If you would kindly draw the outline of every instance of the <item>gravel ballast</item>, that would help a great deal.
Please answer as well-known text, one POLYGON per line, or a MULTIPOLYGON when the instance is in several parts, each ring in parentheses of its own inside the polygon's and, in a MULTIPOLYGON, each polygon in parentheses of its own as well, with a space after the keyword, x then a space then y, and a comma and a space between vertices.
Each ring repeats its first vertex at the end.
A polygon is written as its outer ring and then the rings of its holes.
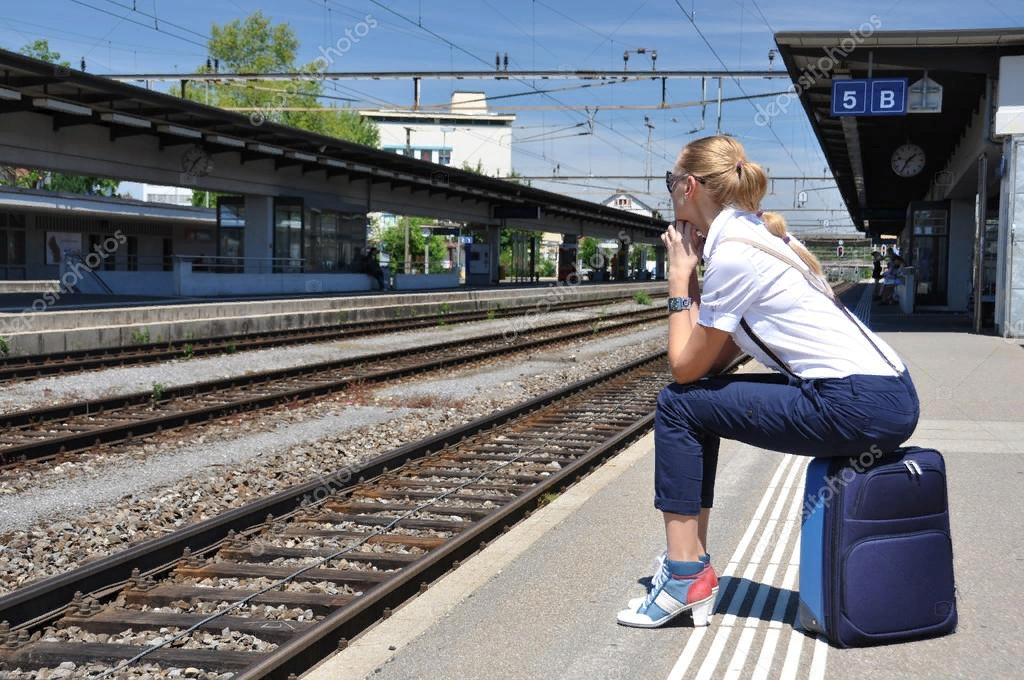
POLYGON ((0 412, 11 412, 76 401, 151 391, 156 383, 166 388, 206 381, 360 356, 409 347, 452 341, 508 331, 510 338, 514 332, 561 322, 595 318, 603 314, 650 308, 629 301, 565 312, 551 312, 533 317, 516 316, 484 321, 461 323, 339 341, 272 348, 165 362, 160 364, 103 369, 64 376, 47 377, 10 384, 0 391, 0 412))
POLYGON ((538 372, 509 372, 509 361, 495 361, 488 367, 477 366, 443 373, 444 388, 402 394, 402 390, 425 382, 414 376, 388 389, 341 396, 271 413, 248 414, 220 423, 188 441, 169 444, 127 444, 110 454, 57 476, 38 467, 33 482, 1 482, 4 533, 0 537, 0 592, 7 592, 30 581, 66 571, 84 563, 291 486, 360 463, 396 447, 451 428, 664 347, 664 322, 632 332, 582 339, 548 351, 534 353, 530 362, 538 372), (169 467, 178 455, 180 475, 169 467), (152 459, 157 470, 145 471, 152 459), (272 432, 261 438, 260 429, 272 432))

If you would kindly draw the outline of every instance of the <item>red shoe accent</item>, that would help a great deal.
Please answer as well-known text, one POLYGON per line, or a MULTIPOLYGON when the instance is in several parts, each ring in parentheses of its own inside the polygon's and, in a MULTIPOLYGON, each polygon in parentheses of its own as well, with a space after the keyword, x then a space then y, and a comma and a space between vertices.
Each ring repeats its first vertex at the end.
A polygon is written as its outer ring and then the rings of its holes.
MULTIPOLYGON (((712 589, 718 582, 714 571, 709 564, 700 572, 696 576, 692 584, 687 591, 687 604, 702 601, 712 596, 712 589)), ((674 580, 689 580, 692 576, 685 576, 671 575, 674 580)))

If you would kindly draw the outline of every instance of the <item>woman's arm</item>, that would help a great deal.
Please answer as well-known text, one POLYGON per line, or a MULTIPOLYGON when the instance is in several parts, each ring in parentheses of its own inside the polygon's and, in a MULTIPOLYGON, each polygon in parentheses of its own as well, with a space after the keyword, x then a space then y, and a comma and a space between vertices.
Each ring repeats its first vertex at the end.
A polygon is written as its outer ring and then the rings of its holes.
POLYGON ((738 351, 729 333, 713 328, 708 328, 698 324, 700 300, 700 292, 695 268, 689 272, 682 268, 669 274, 669 296, 689 297, 694 301, 690 309, 672 313, 669 319, 668 359, 674 380, 678 383, 688 383, 701 379, 713 371, 721 370, 733 359, 738 351))
POLYGON ((742 354, 742 351, 729 335, 722 349, 713 362, 710 370, 710 374, 718 374, 728 367, 742 354))

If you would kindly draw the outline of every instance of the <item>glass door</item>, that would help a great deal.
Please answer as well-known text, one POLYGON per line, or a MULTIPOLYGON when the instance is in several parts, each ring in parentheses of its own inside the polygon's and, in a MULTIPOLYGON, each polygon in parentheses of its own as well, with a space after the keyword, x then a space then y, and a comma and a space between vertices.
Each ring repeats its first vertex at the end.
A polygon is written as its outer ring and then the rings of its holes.
POLYGON ((930 202, 911 205, 911 246, 910 261, 906 263, 914 267, 916 286, 915 304, 940 306, 947 305, 948 258, 949 240, 949 208, 947 202, 930 202))

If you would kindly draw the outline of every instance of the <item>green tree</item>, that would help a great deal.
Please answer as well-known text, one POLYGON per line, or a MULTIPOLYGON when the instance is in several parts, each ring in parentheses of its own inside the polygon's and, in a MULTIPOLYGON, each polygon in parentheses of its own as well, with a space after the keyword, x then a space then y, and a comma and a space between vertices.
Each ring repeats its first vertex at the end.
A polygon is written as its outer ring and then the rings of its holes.
MULTIPOLYGON (((6 166, 0 168, 0 176, 4 183, 23 188, 45 189, 57 192, 79 194, 95 194, 115 197, 120 181, 100 177, 69 174, 33 169, 25 169, 6 166)), ((38 39, 24 46, 19 50, 23 55, 70 68, 70 64, 67 60, 61 61, 61 54, 51 50, 46 39, 38 39)))
MULTIPOLYGON (((320 108, 324 94, 322 80, 296 80, 292 81, 253 81, 242 83, 211 84, 197 83, 186 87, 186 98, 226 108, 243 108, 256 109, 248 115, 256 126, 269 121, 373 147, 379 147, 380 139, 377 125, 354 110, 332 107, 326 111, 289 111, 288 108, 320 108)), ((301 66, 296 60, 299 41, 293 29, 286 23, 273 24, 270 19, 257 10, 244 19, 236 19, 223 25, 212 24, 209 46, 210 56, 219 60, 220 67, 236 73, 265 72, 269 71, 314 74, 319 72, 315 61, 301 66)), ((196 70, 208 72, 204 64, 196 70)))
POLYGON ((60 53, 50 50, 48 40, 44 39, 38 39, 33 42, 25 45, 19 50, 21 54, 29 57, 70 68, 70 62, 66 61, 60 61, 61 55, 60 53))
POLYGON ((578 254, 584 268, 588 267, 592 267, 595 255, 598 253, 598 242, 595 238, 589 237, 584 237, 580 239, 578 247, 578 254))
POLYGON ((422 235, 422 227, 435 223, 431 218, 403 216, 399 219, 396 225, 377 231, 381 251, 389 256, 391 263, 391 272, 404 272, 406 225, 409 230, 409 248, 411 258, 414 264, 423 261, 425 244, 429 243, 429 247, 431 271, 438 271, 442 261, 446 259, 448 254, 444 239, 439 236, 432 236, 427 239, 422 235))

